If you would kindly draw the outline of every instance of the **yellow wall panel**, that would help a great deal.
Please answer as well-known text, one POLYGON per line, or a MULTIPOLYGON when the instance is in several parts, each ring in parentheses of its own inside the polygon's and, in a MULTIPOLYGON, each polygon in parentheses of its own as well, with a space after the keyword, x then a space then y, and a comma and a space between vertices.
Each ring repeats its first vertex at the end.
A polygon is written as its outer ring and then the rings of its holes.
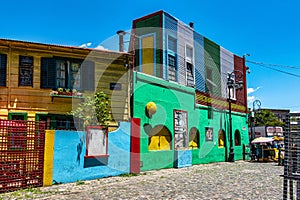
POLYGON ((53 130, 46 130, 45 136, 45 140, 44 157, 44 163, 43 182, 43 186, 48 186, 52 185, 53 164, 54 154, 54 141, 55 131, 53 130))
POLYGON ((154 37, 152 36, 147 36, 149 37, 144 37, 142 40, 142 72, 150 75, 154 75, 154 58, 155 54, 154 49, 154 37))

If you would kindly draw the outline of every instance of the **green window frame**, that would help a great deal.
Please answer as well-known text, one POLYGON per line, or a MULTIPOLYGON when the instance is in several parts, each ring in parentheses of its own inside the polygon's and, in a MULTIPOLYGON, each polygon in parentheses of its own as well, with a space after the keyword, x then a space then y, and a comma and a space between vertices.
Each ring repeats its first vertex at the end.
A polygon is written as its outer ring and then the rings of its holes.
POLYGON ((8 115, 8 120, 27 120, 28 118, 28 113, 24 112, 9 112, 8 115))
POLYGON ((73 116, 71 115, 52 114, 51 114, 37 113, 35 118, 37 122, 38 121, 45 121, 46 123, 46 129, 49 130, 83 130, 83 123, 81 120, 73 118, 73 116))

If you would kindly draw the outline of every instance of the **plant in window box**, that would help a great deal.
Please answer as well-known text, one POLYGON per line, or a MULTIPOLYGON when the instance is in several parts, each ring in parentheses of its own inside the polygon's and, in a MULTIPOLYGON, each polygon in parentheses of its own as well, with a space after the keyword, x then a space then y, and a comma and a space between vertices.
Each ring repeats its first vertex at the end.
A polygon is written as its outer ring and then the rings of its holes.
POLYGON ((83 94, 75 89, 72 90, 72 95, 75 96, 80 96, 80 98, 83 94))
POLYGON ((70 96, 72 96, 72 93, 70 89, 65 89, 65 95, 70 96))
POLYGON ((64 95, 64 91, 63 88, 59 88, 57 89, 58 95, 64 95))

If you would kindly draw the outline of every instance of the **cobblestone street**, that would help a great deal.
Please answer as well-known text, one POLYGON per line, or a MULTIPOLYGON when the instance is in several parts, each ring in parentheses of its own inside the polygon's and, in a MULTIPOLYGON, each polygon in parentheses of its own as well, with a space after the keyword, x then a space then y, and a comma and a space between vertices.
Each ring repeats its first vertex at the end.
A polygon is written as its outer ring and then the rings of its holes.
POLYGON ((89 199, 181 199, 272 199, 282 199, 282 186, 283 178, 279 176, 283 174, 283 167, 276 164, 278 163, 264 163, 240 161, 232 163, 216 163, 197 165, 191 167, 179 169, 167 169, 143 172, 137 176, 127 175, 106 178, 89 181, 79 181, 75 183, 55 185, 50 187, 23 190, 10 193, 0 194, 0 199, 80 199, 84 200, 89 199))

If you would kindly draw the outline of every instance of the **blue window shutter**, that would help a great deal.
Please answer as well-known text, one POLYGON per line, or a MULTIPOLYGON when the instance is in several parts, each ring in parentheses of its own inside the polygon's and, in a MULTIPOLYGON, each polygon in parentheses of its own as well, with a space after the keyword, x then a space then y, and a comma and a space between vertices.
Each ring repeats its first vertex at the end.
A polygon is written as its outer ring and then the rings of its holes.
POLYGON ((55 59, 51 58, 41 58, 41 81, 40 79, 41 86, 39 87, 44 88, 56 88, 56 70, 55 59))
POLYGON ((7 67, 6 69, 7 63, 7 55, 5 54, 0 54, 0 86, 6 86, 6 71, 7 67))
POLYGON ((82 64, 81 67, 81 82, 82 90, 86 90, 93 91, 95 90, 95 66, 94 62, 85 60, 82 64))

